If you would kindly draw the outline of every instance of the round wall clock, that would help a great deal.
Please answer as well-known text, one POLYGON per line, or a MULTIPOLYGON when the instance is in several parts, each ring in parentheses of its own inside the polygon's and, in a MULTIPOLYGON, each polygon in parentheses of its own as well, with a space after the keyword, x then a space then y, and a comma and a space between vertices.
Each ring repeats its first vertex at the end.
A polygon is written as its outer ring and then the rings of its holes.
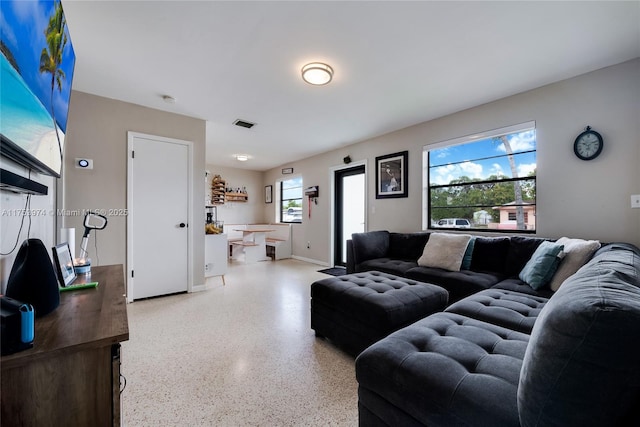
POLYGON ((603 146, 603 138, 597 131, 592 130, 590 126, 587 126, 584 132, 578 135, 574 143, 574 152, 577 157, 582 160, 593 160, 602 152, 603 146))

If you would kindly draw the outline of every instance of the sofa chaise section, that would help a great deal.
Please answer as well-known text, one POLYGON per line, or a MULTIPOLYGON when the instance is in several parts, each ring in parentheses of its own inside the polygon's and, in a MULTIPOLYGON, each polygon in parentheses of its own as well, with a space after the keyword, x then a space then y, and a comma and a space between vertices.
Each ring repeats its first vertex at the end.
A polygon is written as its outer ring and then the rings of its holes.
POLYGON ((449 427, 475 425, 508 427, 518 425, 518 418, 516 394, 520 369, 529 337, 525 334, 453 313, 436 313, 392 334, 365 350, 356 361, 356 373, 359 384, 360 426, 379 425, 397 425, 394 420, 413 420, 409 425, 445 426, 449 427))

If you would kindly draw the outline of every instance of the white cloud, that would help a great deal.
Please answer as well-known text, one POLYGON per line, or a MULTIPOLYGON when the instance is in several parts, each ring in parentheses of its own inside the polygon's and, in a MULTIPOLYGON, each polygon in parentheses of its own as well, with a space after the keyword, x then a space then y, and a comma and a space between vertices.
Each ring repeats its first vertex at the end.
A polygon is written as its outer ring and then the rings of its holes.
POLYGON ((450 151, 449 147, 446 147, 441 149, 435 150, 437 154, 436 157, 436 158, 441 159, 448 157, 450 153, 448 152, 450 151))
POLYGON ((497 163, 494 163, 492 166, 491 170, 491 174, 498 175, 504 175, 504 171, 501 165, 497 163))
POLYGON ((528 176, 529 173, 534 171, 536 168, 536 163, 532 163, 530 164, 522 164, 518 166, 518 176, 520 177, 524 177, 528 176))
POLYGON ((482 165, 467 161, 462 163, 453 165, 450 164, 441 166, 434 169, 430 177, 431 183, 433 185, 442 185, 447 184, 453 180, 459 179, 462 176, 466 176, 472 178, 476 178, 483 179, 483 169, 482 165))
MULTIPOLYGON (((517 152, 530 150, 535 149, 535 130, 530 130, 532 131, 528 131, 516 134, 510 139, 509 138, 509 143, 511 147, 513 152, 517 152)), ((501 152, 505 152, 504 144, 501 143, 497 145, 497 150, 501 152)))
POLYGON ((482 165, 468 161, 465 161, 459 165, 460 169, 465 173, 463 174, 473 178, 482 178, 482 173, 483 169, 482 165))

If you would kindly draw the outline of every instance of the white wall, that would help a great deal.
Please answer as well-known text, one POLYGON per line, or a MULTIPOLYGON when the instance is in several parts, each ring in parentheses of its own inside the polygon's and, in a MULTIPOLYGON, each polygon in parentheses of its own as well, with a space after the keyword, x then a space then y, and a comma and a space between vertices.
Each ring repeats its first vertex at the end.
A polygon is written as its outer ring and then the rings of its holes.
MULTIPOLYGON (((343 148, 269 170, 265 174, 264 184, 269 185, 282 178, 281 168, 291 167, 303 176, 304 186, 320 185, 319 203, 313 207, 312 219, 308 219, 305 211, 302 224, 294 225, 293 242, 293 255, 329 263, 330 246, 330 169, 341 166, 343 157, 349 154, 354 161, 365 160, 368 166, 368 230, 416 231, 421 229, 422 189, 422 152, 424 146, 449 139, 529 121, 536 121, 537 143, 537 236, 554 238, 568 236, 613 241, 626 241, 640 246, 640 209, 630 209, 630 194, 640 194, 640 88, 640 59, 627 62, 593 72, 423 123, 343 148), (375 156, 409 150, 409 167, 408 198, 375 200, 375 156), (596 160, 587 162, 577 159, 573 153, 573 140, 588 124, 604 136, 605 150, 596 160), (311 249, 306 248, 306 241, 311 241, 311 249)), ((274 221, 274 211, 265 207, 265 220, 274 221)))
MULTIPOLYGON (((205 121, 80 92, 72 91, 65 146, 64 208, 71 212, 93 209, 109 210, 127 209, 127 132, 131 131, 193 142, 193 210, 195 223, 204 225, 205 218, 204 203, 205 121), (74 165, 74 158, 84 158, 94 159, 93 170, 77 169, 74 165)), ((89 248, 93 250, 93 238, 98 237, 99 265, 124 264, 126 269, 126 215, 109 216, 106 230, 92 233, 89 248)), ((192 276, 194 285, 204 284, 204 229, 202 233, 195 233, 192 244, 193 264, 192 276)), ((83 229, 82 224, 83 216, 63 216, 64 227, 76 227, 76 248, 79 248, 83 229)), ((157 188, 157 196, 163 198, 162 188, 157 188)))
POLYGON ((223 205, 218 206, 218 220, 222 221, 226 224, 248 224, 265 222, 263 213, 264 199, 263 173, 261 172, 236 168, 224 167, 208 164, 205 169, 210 172, 206 185, 206 192, 210 191, 211 181, 216 174, 221 176, 226 181, 226 185, 234 188, 241 187, 246 187, 248 198, 248 202, 228 202, 223 205))

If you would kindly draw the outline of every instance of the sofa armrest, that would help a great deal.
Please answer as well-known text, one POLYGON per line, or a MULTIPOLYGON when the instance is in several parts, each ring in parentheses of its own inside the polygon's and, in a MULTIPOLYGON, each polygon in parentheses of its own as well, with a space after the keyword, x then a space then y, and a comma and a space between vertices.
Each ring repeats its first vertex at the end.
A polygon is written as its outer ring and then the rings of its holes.
POLYGON ((389 231, 384 230, 359 233, 352 233, 353 257, 356 270, 359 263, 372 259, 382 258, 388 256, 389 246, 389 231))
POLYGON ((517 395, 521 426, 559 425, 566 426, 638 425, 640 414, 638 407, 638 392, 640 384, 640 291, 638 279, 640 275, 640 250, 631 245, 618 245, 599 251, 587 264, 566 280, 541 311, 534 325, 524 358, 517 395))

